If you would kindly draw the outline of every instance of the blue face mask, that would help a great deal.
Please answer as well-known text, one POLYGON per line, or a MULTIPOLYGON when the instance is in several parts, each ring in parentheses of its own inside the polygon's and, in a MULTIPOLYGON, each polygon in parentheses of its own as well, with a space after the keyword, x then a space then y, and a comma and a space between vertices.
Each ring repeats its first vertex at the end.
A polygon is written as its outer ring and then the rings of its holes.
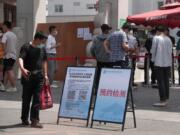
POLYGON ((44 47, 46 45, 42 43, 36 47, 39 48, 40 48, 40 49, 44 47))

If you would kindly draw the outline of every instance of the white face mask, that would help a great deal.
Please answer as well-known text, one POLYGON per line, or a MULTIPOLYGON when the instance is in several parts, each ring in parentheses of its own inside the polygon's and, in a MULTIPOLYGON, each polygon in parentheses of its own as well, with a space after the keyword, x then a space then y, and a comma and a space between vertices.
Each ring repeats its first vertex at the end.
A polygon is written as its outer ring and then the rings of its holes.
POLYGON ((58 31, 54 31, 54 32, 55 37, 58 33, 58 31))

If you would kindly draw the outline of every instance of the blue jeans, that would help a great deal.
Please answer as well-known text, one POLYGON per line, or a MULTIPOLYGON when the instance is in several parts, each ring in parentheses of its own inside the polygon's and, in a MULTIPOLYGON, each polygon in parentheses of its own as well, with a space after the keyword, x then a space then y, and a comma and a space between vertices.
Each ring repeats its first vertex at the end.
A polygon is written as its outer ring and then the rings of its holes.
MULTIPOLYGON (((48 76, 50 84, 52 84, 54 79, 56 68, 56 61, 54 60, 48 60, 48 76)), ((55 58, 56 56, 56 54, 47 54, 47 57, 50 58, 55 58)))

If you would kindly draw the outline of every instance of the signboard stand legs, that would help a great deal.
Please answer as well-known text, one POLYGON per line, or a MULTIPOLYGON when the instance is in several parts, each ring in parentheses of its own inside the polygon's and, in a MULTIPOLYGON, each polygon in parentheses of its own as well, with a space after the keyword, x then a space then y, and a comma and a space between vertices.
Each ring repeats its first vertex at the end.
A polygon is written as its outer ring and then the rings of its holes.
MULTIPOLYGON (((60 117, 58 116, 56 124, 59 125, 60 117)), ((86 122, 86 126, 87 128, 89 124, 88 120, 89 122, 89 117, 86 122)), ((71 123, 73 120, 74 119, 70 119, 71 123)))
MULTIPOLYGON (((135 127, 136 129, 136 123, 135 110, 133 96, 132 92, 132 88, 130 85, 128 95, 128 99, 126 105, 127 103, 126 108, 126 112, 131 112, 133 113, 134 129, 135 127), (131 108, 129 108, 133 110, 128 110, 127 106, 128 106, 129 103, 131 103, 131 108), (130 99, 129 100, 129 98, 130 98, 130 99)), ((125 117, 122 125, 122 131, 124 131, 126 117, 126 113, 125 112, 125 116, 123 117, 125 117)))

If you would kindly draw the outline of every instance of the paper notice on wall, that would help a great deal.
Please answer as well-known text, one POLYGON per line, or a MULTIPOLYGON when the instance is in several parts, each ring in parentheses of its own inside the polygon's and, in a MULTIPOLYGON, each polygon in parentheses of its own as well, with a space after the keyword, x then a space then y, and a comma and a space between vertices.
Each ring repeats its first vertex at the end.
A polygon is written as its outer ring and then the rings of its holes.
POLYGON ((84 33, 84 40, 92 40, 92 33, 84 33))
POLYGON ((92 40, 92 33, 90 33, 90 28, 86 27, 88 28, 78 28, 77 31, 77 38, 83 38, 83 40, 92 40))
POLYGON ((89 33, 90 33, 90 29, 88 28, 84 28, 84 34, 89 33))
POLYGON ((77 31, 77 38, 83 38, 84 36, 84 28, 78 28, 77 31))
POLYGON ((90 28, 84 28, 84 40, 92 40, 92 33, 90 33, 90 28))

